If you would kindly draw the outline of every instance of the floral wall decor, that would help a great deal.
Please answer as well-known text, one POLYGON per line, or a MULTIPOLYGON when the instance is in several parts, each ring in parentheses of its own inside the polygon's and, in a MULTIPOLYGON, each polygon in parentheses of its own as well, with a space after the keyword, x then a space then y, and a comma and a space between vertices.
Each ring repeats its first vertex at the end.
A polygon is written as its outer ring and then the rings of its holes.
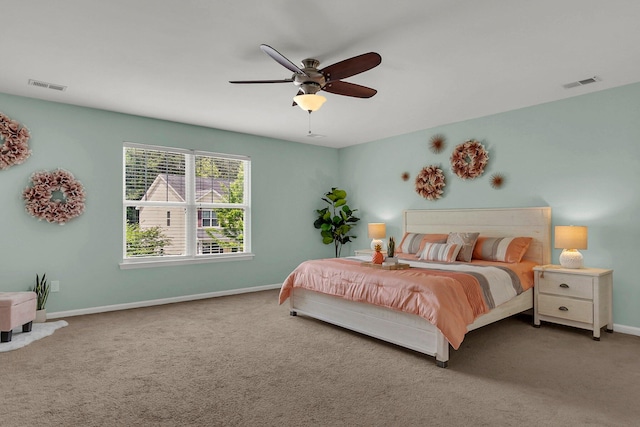
POLYGON ((442 170, 438 166, 430 165, 431 166, 424 167, 417 176, 415 182, 415 191, 420 195, 428 200, 436 200, 441 198, 445 184, 445 177, 442 170))
POLYGON ((23 197, 26 203, 25 209, 31 215, 37 218, 51 223, 55 222, 63 226, 69 220, 83 214, 85 207, 85 192, 82 184, 69 172, 61 169, 50 171, 41 171, 33 173, 31 177, 31 186, 26 188, 23 192, 23 197))
POLYGON ((445 142, 446 140, 444 136, 440 134, 435 134, 430 140, 429 147, 432 152, 436 154, 440 153, 444 148, 445 146, 445 142))
POLYGON ((452 170, 457 176, 463 179, 473 179, 482 175, 489 159, 489 156, 483 145, 478 140, 470 139, 455 147, 450 159, 452 170))
POLYGON ((0 142, 4 141, 0 148, 0 169, 4 170, 15 164, 21 164, 30 156, 31 152, 28 146, 28 142, 30 137, 30 133, 26 127, 21 127, 17 121, 11 119, 2 113, 0 113, 0 142))

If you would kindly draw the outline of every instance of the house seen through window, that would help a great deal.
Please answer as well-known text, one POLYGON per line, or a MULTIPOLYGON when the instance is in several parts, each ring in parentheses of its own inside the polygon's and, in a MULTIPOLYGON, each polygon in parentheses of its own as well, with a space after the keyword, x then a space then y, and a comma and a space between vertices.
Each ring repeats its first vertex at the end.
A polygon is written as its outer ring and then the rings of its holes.
POLYGON ((124 152, 124 260, 156 260, 223 256, 250 252, 249 226, 250 207, 249 198, 249 184, 250 160, 246 157, 125 143, 124 152))

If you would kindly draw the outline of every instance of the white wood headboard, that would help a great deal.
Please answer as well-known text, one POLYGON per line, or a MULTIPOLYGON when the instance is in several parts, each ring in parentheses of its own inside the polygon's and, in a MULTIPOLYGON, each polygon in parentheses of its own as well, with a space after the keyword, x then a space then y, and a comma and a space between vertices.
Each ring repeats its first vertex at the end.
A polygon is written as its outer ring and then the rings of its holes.
POLYGON ((411 233, 479 232, 481 236, 494 237, 532 237, 533 241, 523 259, 534 261, 540 265, 551 264, 551 207, 534 207, 532 208, 503 208, 469 209, 425 210, 403 210, 403 231, 411 233))

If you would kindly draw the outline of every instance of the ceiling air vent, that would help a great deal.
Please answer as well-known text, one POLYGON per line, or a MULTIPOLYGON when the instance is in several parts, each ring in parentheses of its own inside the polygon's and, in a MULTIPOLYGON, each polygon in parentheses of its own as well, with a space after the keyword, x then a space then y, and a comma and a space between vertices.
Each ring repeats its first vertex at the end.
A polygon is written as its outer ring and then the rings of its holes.
POLYGON ((60 91, 65 91, 67 87, 67 86, 40 81, 31 79, 29 79, 28 84, 33 86, 50 89, 60 91))
POLYGON ((562 86, 566 89, 582 86, 600 81, 600 80, 601 79, 596 76, 590 78, 573 82, 567 83, 562 86))

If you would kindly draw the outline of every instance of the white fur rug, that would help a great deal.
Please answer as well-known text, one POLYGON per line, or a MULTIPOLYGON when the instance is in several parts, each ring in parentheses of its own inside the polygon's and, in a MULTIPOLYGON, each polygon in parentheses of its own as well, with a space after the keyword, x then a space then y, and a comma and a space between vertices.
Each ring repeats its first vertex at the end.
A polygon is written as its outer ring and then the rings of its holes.
POLYGON ((4 352, 14 350, 25 346, 37 340, 53 334, 55 330, 67 326, 67 322, 63 320, 41 323, 33 323, 31 332, 25 333, 22 332, 22 327, 19 327, 13 330, 12 339, 10 342, 0 343, 0 352, 4 352))

